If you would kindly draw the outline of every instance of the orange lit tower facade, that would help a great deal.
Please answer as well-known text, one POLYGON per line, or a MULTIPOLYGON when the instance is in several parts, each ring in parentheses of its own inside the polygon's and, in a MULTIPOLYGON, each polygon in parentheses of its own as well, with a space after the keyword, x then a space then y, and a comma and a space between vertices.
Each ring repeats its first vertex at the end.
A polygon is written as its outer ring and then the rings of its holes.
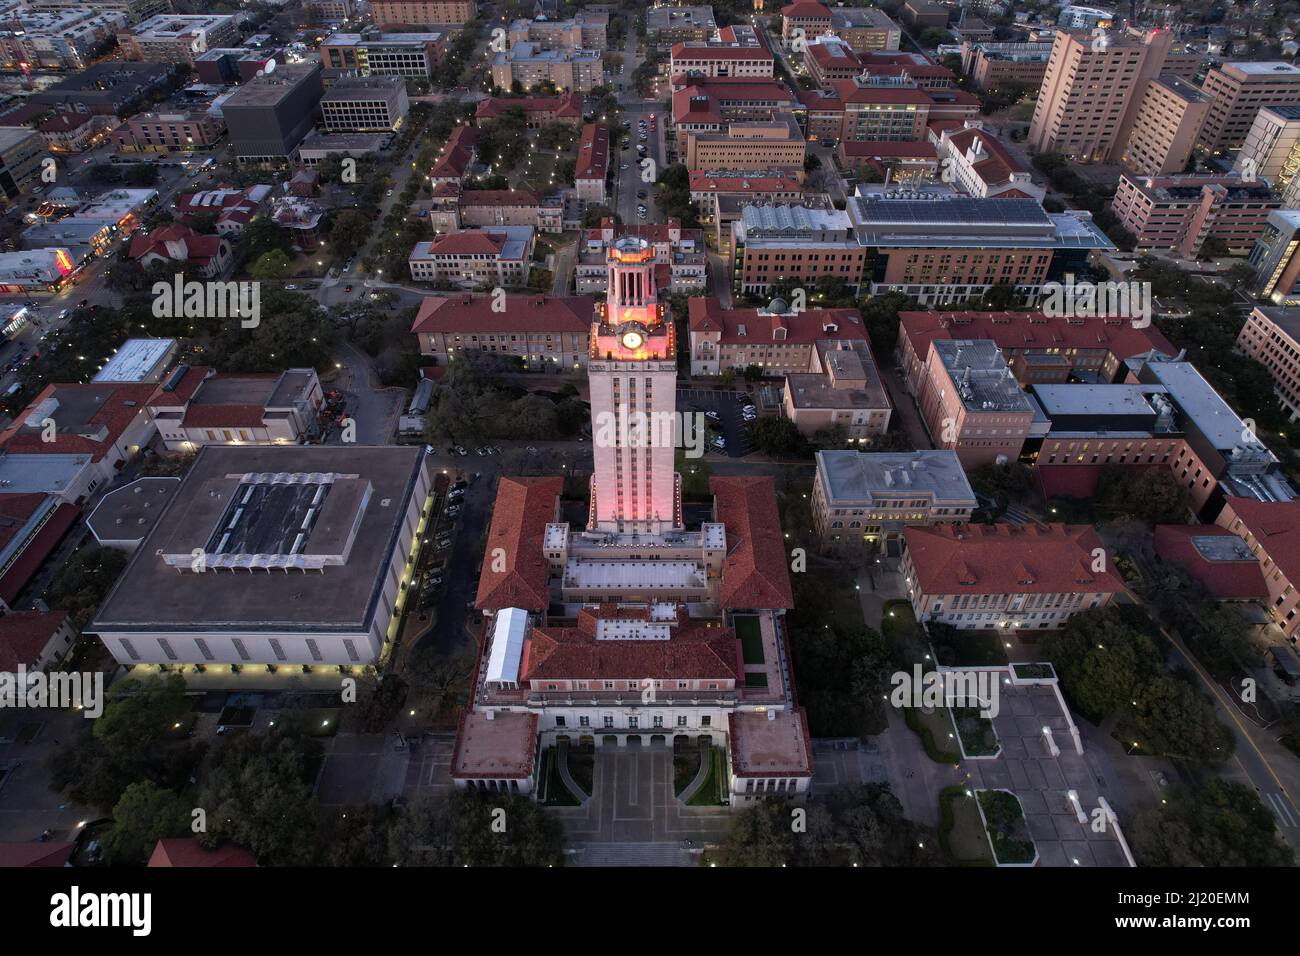
POLYGON ((676 361, 675 331, 656 290, 654 246, 640 237, 625 236, 610 244, 607 260, 608 282, 605 303, 597 305, 592 328, 589 379, 593 428, 594 470, 591 481, 590 529, 608 532, 653 535, 681 527, 680 480, 674 470, 676 361))

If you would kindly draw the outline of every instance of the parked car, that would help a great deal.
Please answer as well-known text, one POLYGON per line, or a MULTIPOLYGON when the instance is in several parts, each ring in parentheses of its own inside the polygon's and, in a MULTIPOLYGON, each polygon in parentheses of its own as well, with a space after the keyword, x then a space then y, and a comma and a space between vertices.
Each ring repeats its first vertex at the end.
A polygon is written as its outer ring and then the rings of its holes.
POLYGON ((454 504, 447 508, 445 514, 448 520, 454 521, 458 519, 462 510, 461 506, 454 504))
POLYGON ((720 421, 721 415, 715 410, 711 409, 705 412, 705 417, 712 421, 720 421))

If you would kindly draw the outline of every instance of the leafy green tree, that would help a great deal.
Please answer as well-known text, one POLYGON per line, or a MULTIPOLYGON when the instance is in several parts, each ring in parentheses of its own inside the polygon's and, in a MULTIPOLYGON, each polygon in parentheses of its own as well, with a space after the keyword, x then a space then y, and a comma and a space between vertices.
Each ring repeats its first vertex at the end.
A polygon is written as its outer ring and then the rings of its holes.
POLYGON ((1114 517, 1127 515, 1150 525, 1185 522, 1189 512, 1189 504, 1186 489, 1169 468, 1161 467, 1133 468, 1108 464, 1102 468, 1094 498, 1096 508, 1099 514, 1114 517))
POLYGON ((1211 778, 1196 787, 1174 789, 1162 806, 1137 812, 1128 828, 1130 841, 1139 865, 1146 867, 1253 867, 1294 865, 1294 853, 1279 838, 1273 816, 1251 789, 1239 783, 1211 778))
POLYGON ((389 844, 391 857, 399 866, 556 866, 562 863, 563 836, 559 822, 534 801, 517 795, 460 790, 453 790, 445 795, 423 794, 404 807, 392 827, 389 844))
POLYGON ((305 864, 311 860, 317 809, 312 787, 322 758, 321 744, 314 739, 292 730, 264 735, 245 734, 225 738, 211 750, 205 763, 198 805, 207 809, 207 830, 200 840, 211 849, 227 839, 250 850, 264 863, 275 865, 305 864))
POLYGON ((113 826, 101 839, 105 860, 111 866, 136 865, 145 863, 160 839, 187 835, 190 831, 191 811, 190 801, 149 781, 141 781, 127 787, 113 809, 113 826))
POLYGON ((811 450, 807 440, 790 419, 782 417, 764 416, 751 423, 749 431, 750 444, 757 450, 775 458, 807 457, 811 450))
POLYGON ((254 278, 260 280, 283 280, 289 276, 292 266, 291 261, 286 253, 280 250, 273 250, 265 253, 255 261, 250 271, 254 278))
POLYGON ((69 612, 78 629, 86 625, 127 564, 126 554, 118 549, 95 546, 88 546, 77 551, 62 565, 45 599, 49 607, 69 612))
POLYGON ((348 209, 337 214, 331 222, 329 230, 329 241, 336 255, 351 255, 354 251, 363 247, 369 240, 373 232, 373 222, 364 213, 354 209, 348 209))

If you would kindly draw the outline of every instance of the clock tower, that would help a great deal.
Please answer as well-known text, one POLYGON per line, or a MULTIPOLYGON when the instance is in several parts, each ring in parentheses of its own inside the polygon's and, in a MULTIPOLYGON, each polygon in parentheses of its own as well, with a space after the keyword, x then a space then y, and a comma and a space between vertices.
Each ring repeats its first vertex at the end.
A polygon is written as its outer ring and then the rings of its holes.
POLYGON ((665 305, 659 302, 655 278, 655 251, 647 240, 627 234, 611 243, 607 256, 608 282, 605 302, 597 305, 592 327, 589 372, 593 433, 594 472, 591 479, 589 528, 600 531, 652 535, 681 527, 680 480, 674 469, 674 453, 680 432, 675 409, 676 349, 674 330, 665 305))

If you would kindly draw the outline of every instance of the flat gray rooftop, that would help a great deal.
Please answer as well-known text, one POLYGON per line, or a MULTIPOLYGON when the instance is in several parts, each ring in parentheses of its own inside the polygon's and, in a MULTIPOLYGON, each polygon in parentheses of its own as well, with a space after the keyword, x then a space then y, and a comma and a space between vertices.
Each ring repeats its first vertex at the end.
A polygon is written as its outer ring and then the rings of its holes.
POLYGON ((944 449, 894 453, 890 452, 870 453, 851 450, 827 450, 816 453, 817 468, 823 487, 833 503, 869 502, 881 497, 892 498, 903 492, 932 495, 936 501, 956 501, 976 505, 975 495, 955 450, 944 449))
MULTIPOLYGON (((342 446, 205 446, 151 532, 142 543, 87 630, 98 634, 126 631, 204 631, 227 626, 281 631, 354 632, 369 628, 405 514, 423 464, 422 447, 342 446), (245 570, 211 570, 201 573, 169 566, 166 558, 204 547, 217 529, 233 522, 240 540, 227 546, 258 549, 261 557, 280 555, 294 544, 306 518, 304 495, 316 496, 310 476, 331 476, 335 483, 308 524, 304 552, 342 552, 342 563, 326 563, 317 571, 280 570, 257 565, 245 570), (250 500, 237 521, 232 505, 242 500, 250 488, 260 488, 256 505, 250 500), (257 484, 249 476, 263 476, 271 484, 257 484), (274 483, 299 478, 301 484, 274 483)), ((209 564, 215 566, 221 556, 213 554, 209 564)))
POLYGON ((173 477, 148 477, 138 479, 105 495, 87 520, 88 525, 99 541, 139 541, 151 530, 180 484, 180 479, 173 477))
POLYGON ((937 352, 966 408, 973 411, 1025 412, 1034 410, 1032 405, 1012 374, 1000 349, 992 340, 954 340, 934 340, 930 346, 937 352))

